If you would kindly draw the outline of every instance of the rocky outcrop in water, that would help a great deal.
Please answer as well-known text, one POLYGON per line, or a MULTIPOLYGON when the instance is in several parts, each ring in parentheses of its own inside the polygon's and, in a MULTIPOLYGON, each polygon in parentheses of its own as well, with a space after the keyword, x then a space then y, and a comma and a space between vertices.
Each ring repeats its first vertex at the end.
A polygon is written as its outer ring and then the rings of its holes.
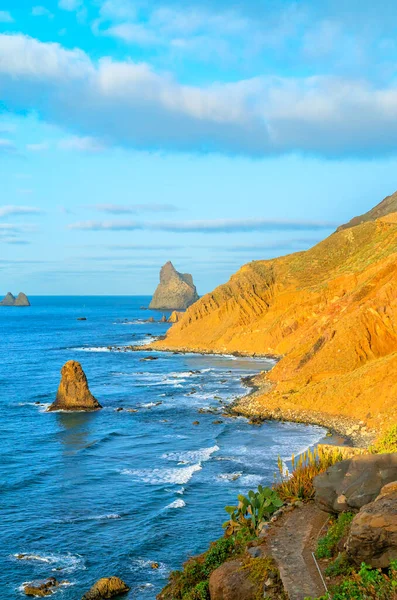
POLYGON ((159 310, 185 310, 199 299, 196 288, 193 282, 193 277, 189 274, 184 274, 177 272, 170 260, 161 268, 160 275, 160 282, 154 294, 151 302, 148 308, 159 310))
POLYGON ((174 310, 171 314, 167 321, 170 323, 175 323, 179 321, 183 315, 183 313, 178 311, 174 310))
POLYGON ((48 411, 55 411, 59 410, 70 411, 93 411, 103 408, 96 399, 90 392, 86 376, 79 362, 75 361, 69 361, 61 368, 61 379, 56 398, 53 404, 49 407, 48 411))
POLYGON ((49 577, 48 579, 42 581, 38 581, 32 582, 24 586, 24 592, 27 596, 38 597, 46 597, 52 595, 54 588, 56 588, 60 585, 58 581, 53 577, 49 577))
POLYGON ((27 297, 24 293, 20 292, 16 298, 15 297, 11 292, 8 292, 7 294, 1 302, 0 300, 0 306, 14 306, 19 307, 30 306, 30 303, 27 297))
POLYGON ((391 561, 397 559, 397 481, 383 487, 378 497, 372 502, 363 507, 353 519, 347 541, 346 549, 349 556, 358 566, 363 562, 375 568, 387 568, 391 561))
POLYGON ((315 500, 319 508, 327 512, 336 513, 352 510, 357 510, 374 501, 385 484, 397 481, 397 453, 389 454, 367 455, 357 456, 337 463, 315 478, 314 485, 316 493, 315 500))
POLYGON ((97 600, 110 599, 123 594, 127 593, 130 589, 120 578, 112 576, 114 577, 108 577, 102 578, 95 583, 88 592, 83 595, 82 600, 97 600))

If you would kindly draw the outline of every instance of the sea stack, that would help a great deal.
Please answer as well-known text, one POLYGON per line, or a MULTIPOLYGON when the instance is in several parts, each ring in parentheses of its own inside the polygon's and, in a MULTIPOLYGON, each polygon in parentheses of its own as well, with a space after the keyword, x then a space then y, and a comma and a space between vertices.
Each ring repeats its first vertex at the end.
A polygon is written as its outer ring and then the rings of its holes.
POLYGON ((61 368, 61 380, 55 401, 48 409, 48 411, 55 411, 59 410, 68 411, 93 411, 103 408, 96 399, 90 392, 86 376, 79 362, 75 361, 69 361, 61 368))
POLYGON ((8 292, 4 299, 0 302, 0 306, 14 306, 19 307, 30 306, 30 303, 27 297, 24 293, 20 292, 16 298, 15 298, 13 294, 10 292, 8 292))
POLYGON ((151 302, 149 306, 150 309, 165 310, 185 310, 191 305, 199 299, 195 285, 194 286, 192 275, 179 273, 169 260, 161 269, 160 274, 160 282, 154 294, 151 302))

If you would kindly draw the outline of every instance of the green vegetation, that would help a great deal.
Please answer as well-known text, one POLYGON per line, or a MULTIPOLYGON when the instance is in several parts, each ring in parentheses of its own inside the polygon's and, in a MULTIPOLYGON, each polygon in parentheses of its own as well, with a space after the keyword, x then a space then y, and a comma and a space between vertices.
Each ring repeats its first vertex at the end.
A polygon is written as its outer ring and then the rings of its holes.
POLYGON ((257 492, 249 491, 247 497, 243 495, 238 496, 239 501, 237 506, 226 506, 225 509, 231 518, 223 524, 224 529, 227 536, 233 536, 241 530, 247 530, 252 534, 258 535, 266 521, 268 521, 272 514, 282 506, 283 502, 275 491, 270 488, 259 486, 257 492))
POLYGON ((242 567, 243 570, 247 570, 249 574, 249 580, 255 585, 257 592, 254 600, 263 600, 263 598, 277 598, 277 600, 287 600, 287 596, 283 587, 278 569, 273 558, 269 557, 265 557, 261 558, 246 558, 242 567), (271 590, 269 590, 269 595, 264 596, 265 582, 268 580, 272 581, 271 590))
POLYGON ((319 539, 316 552, 316 558, 332 558, 337 551, 339 542, 347 533, 354 515, 352 513, 346 512, 339 515, 337 519, 332 521, 325 536, 319 539))
POLYGON ((328 577, 334 577, 342 575, 350 575, 353 571, 353 567, 351 562, 347 556, 346 552, 340 552, 337 556, 333 562, 331 562, 325 570, 325 575, 328 577))
POLYGON ((363 563, 358 571, 345 578, 340 584, 333 586, 327 594, 316 600, 397 600, 397 561, 392 561, 387 572, 383 572, 379 569, 373 569, 363 563))
POLYGON ((386 434, 376 440, 376 442, 369 448, 370 452, 375 453, 390 453, 397 452, 397 425, 394 425, 386 434))
POLYGON ((283 501, 306 500, 313 499, 315 492, 313 484, 313 480, 315 476, 321 473, 334 464, 345 458, 339 450, 327 451, 317 448, 312 451, 310 449, 306 452, 300 455, 296 462, 294 455, 292 458, 293 473, 285 472, 283 463, 280 457, 278 460, 278 468, 281 481, 273 486, 275 490, 283 501))

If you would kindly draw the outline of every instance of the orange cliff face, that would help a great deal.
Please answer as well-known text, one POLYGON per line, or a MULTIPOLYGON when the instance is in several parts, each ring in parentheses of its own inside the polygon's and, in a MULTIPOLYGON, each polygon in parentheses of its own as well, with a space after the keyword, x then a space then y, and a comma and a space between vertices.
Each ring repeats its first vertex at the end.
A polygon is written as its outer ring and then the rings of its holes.
POLYGON ((152 344, 157 349, 187 349, 195 351, 232 352, 280 356, 281 360, 265 378, 271 389, 257 398, 265 407, 305 409, 364 420, 371 428, 384 429, 397 421, 397 212, 345 229, 341 229, 310 250, 267 261, 254 261, 242 267, 230 280, 196 302, 169 331, 165 339, 152 344))

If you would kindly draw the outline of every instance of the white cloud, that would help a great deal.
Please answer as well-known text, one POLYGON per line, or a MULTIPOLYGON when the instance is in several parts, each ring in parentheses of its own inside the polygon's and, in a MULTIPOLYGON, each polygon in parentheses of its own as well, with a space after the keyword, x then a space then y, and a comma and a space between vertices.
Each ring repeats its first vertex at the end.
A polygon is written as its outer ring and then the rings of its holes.
POLYGON ((105 150, 105 145, 99 140, 92 137, 84 137, 74 136, 72 137, 63 139, 59 142, 58 147, 63 150, 67 150, 87 152, 99 152, 105 150))
POLYGON ((0 23, 11 23, 15 21, 9 11, 0 11, 0 23))
POLYGON ((59 0, 58 5, 60 9, 72 12, 75 11, 79 10, 82 6, 84 1, 80 0, 59 0))
POLYGON ((49 147, 49 143, 45 141, 38 143, 27 144, 26 147, 27 150, 33 152, 41 152, 47 150, 49 147))
POLYGON ((168 73, 156 73, 149 64, 129 61, 117 62, 106 57, 94 63, 81 49, 68 50, 58 44, 41 42, 22 35, 0 35, 0 83, 3 99, 12 110, 37 110, 48 121, 73 130, 76 135, 59 143, 62 149, 98 151, 111 144, 133 147, 139 149, 161 149, 177 151, 240 153, 255 156, 301 151, 329 156, 389 154, 395 152, 397 145, 397 87, 393 84, 376 87, 362 80, 330 77, 259 77, 228 83, 217 83, 207 86, 182 85, 168 73))
POLYGON ((0 153, 5 152, 15 152, 16 148, 13 142, 9 139, 4 138, 0 138, 0 153))
POLYGON ((54 14, 45 7, 40 5, 38 6, 34 6, 32 9, 32 16, 34 16, 38 17, 43 16, 51 19, 54 18, 54 14))
MULTIPOLYGON (((0 206, 0 218, 9 216, 24 215, 29 215, 31 214, 36 215, 42 212, 39 208, 27 206, 9 205, 0 206)), ((7 228, 7 226, 3 224, 2 228, 7 228)), ((12 226, 8 226, 11 228, 12 226)))
POLYGON ((141 204, 127 205, 105 204, 98 204, 93 207, 98 211, 114 214, 124 214, 144 212, 173 212, 178 210, 178 208, 171 204, 141 204))
POLYGON ((69 229, 92 231, 125 231, 144 230, 163 231, 177 233, 228 233, 262 231, 297 231, 333 229, 338 224, 329 222, 305 220, 300 221, 294 220, 276 220, 257 218, 255 219, 227 219, 192 221, 141 222, 128 220, 108 221, 92 221, 78 222, 68 225, 69 229))

